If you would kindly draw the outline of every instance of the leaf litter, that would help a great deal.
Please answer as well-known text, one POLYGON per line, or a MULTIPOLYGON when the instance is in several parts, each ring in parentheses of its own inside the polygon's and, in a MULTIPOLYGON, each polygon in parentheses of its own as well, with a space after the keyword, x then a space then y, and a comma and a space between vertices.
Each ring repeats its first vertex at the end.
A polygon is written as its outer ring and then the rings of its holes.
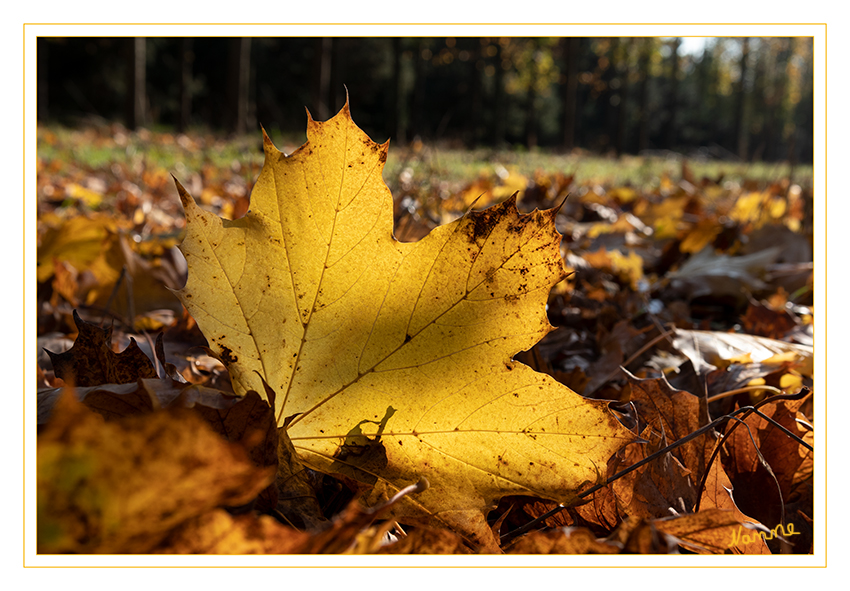
MULTIPOLYGON (((731 553, 812 552, 812 453, 755 414, 724 443, 718 460, 707 462, 725 429, 714 429, 669 452, 664 448, 723 414, 773 395, 812 387, 812 309, 808 189, 784 181, 752 189, 686 175, 678 185, 667 176, 655 189, 577 185, 569 173, 483 176, 435 199, 405 178, 388 184, 405 189, 392 196, 365 162, 386 157, 386 148, 363 138, 359 164, 382 199, 376 206, 338 202, 331 224, 363 228, 346 249, 325 248, 325 258, 340 274, 318 282, 291 283, 292 313, 286 316, 295 343, 332 342, 335 353, 307 383, 345 384, 346 358, 356 359, 355 376, 405 372, 403 383, 419 392, 440 392, 458 370, 488 371, 466 348, 489 356, 490 343, 509 342, 500 371, 475 382, 493 388, 520 371, 523 397, 533 380, 608 413, 607 425, 624 433, 565 498, 527 482, 515 491, 498 482, 491 492, 449 484, 458 467, 429 454, 393 457, 390 437, 415 439, 425 417, 452 428, 464 425, 462 406, 427 401, 411 416, 405 392, 384 382, 369 384, 381 396, 368 409, 322 403, 326 415, 347 418, 312 451, 305 444, 324 427, 308 399, 288 409, 265 369, 236 367, 246 353, 194 319, 170 293, 183 284, 188 270, 175 249, 183 233, 181 218, 167 189, 160 176, 143 175, 161 194, 125 191, 117 214, 108 219, 91 211, 110 199, 116 181, 87 184, 44 162, 39 169, 39 342, 75 342, 39 359, 39 552, 294 552, 731 553), (433 308, 393 302, 394 281, 382 283, 385 303, 349 316, 345 295, 398 273, 411 277, 395 283, 433 308), (500 309, 534 296, 532 317, 452 315, 452 310, 483 305, 500 309), (429 268, 480 280, 478 291, 430 278, 423 240, 441 244, 429 268), (371 238, 406 263, 396 269, 377 262, 378 274, 355 262, 369 251, 371 238), (367 321, 389 328, 390 342, 338 338, 367 321), (765 230, 800 237, 792 251, 759 239, 763 250, 747 250, 765 230), (522 283, 534 266, 513 265, 547 248, 557 247, 544 257, 555 273, 548 280, 536 270, 522 283), (45 186, 101 187, 101 201, 71 187, 61 203, 45 186), (532 247, 511 246, 511 231, 531 226, 532 247), (469 263, 443 249, 468 234, 469 263), (168 491, 135 477, 161 471, 170 477, 168 491), (606 479, 655 452, 660 456, 606 485, 606 479), (219 454, 225 475, 204 472, 205 459, 219 454), (561 509, 520 536, 510 535, 552 509, 561 509), (488 329, 466 346, 456 330, 474 333, 481 322, 488 329), (153 432, 166 449, 138 447, 153 432), (144 502, 127 495, 124 479, 137 484, 144 502), (564 238, 536 227, 548 216, 564 238), (311 322, 336 306, 341 310, 315 329, 311 322), (750 499, 756 489, 774 496, 767 503, 750 499), (422 344, 430 325, 440 346, 422 344), (90 426, 85 437, 68 424, 72 420, 90 426), (575 496, 591 483, 600 487, 585 499, 575 496), (432 486, 409 488, 425 472, 432 486), (150 289, 134 267, 156 277, 150 289), (120 454, 105 438, 128 441, 120 454), (493 276, 484 254, 500 260, 493 276), (192 437, 168 435, 183 424, 192 437), (437 371, 413 370, 423 362, 437 371), (461 518, 433 518, 456 511, 461 518), (520 200, 504 199, 519 188, 520 200)), ((259 175, 247 218, 247 191, 228 206, 205 199, 201 182, 186 185, 220 213, 237 212, 224 226, 244 235, 265 221, 282 173, 273 166, 259 175)), ((766 406, 765 414, 811 443, 814 420, 812 397, 766 406)), ((321 167, 322 157, 308 152, 332 141, 322 126, 340 125, 340 115, 327 123, 308 122, 308 143, 287 158, 321 167)), ((495 460, 489 479, 500 474, 507 449, 496 433, 467 446, 495 460)), ((527 402, 482 413, 487 422, 540 409, 544 417, 557 407, 529 397, 527 402)), ((315 273, 304 265, 312 248, 301 233, 283 236, 304 254, 293 257, 291 278, 315 273)), ((312 209, 318 243, 331 244, 320 210, 312 209)), ((241 259, 240 278, 252 258, 280 261, 258 249, 241 259)), ((443 391, 465 400, 463 380, 443 391)), ((215 221, 190 205, 189 218, 215 221)), ((285 290, 282 280, 268 278, 274 293, 285 290)), ((284 158, 267 142, 265 158, 284 158)), ((562 478, 569 470, 555 461, 552 471, 562 478)), ((246 308, 261 308, 247 289, 246 308)))

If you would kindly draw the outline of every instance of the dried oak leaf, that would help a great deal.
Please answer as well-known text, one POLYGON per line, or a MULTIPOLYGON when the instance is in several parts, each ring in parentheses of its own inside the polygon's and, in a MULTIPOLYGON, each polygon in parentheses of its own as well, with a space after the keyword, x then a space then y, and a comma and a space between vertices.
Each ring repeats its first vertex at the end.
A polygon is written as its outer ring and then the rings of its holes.
POLYGON ((308 118, 307 143, 287 157, 264 136, 265 163, 251 196, 251 211, 232 223, 200 209, 178 182, 178 189, 187 217, 187 235, 181 247, 190 270, 187 284, 178 294, 231 374, 235 392, 263 391, 263 379, 275 390, 277 423, 285 427, 303 463, 321 472, 342 474, 369 485, 367 504, 374 504, 426 475, 433 487, 396 507, 394 515, 448 525, 491 551, 499 549, 483 515, 503 494, 529 494, 574 504, 581 488, 604 477, 607 459, 634 438, 608 410, 606 402, 584 399, 553 379, 512 360, 514 354, 530 348, 552 329, 544 312, 550 288, 566 276, 552 210, 520 214, 513 199, 437 228, 417 243, 399 243, 393 236, 392 196, 380 176, 389 145, 372 142, 351 120, 348 105, 326 123, 308 118))
POLYGON ((70 390, 57 400, 52 418, 38 436, 37 455, 38 553, 146 553, 152 551, 175 527, 217 507, 247 503, 274 480, 274 469, 262 469, 254 466, 241 446, 224 441, 194 411, 178 408, 108 421, 87 409, 70 390))
POLYGON ((46 350, 53 364, 55 375, 80 387, 97 386, 103 384, 122 384, 134 382, 141 378, 156 378, 157 374, 153 364, 132 338, 129 346, 122 353, 116 353, 110 348, 112 328, 101 328, 91 323, 82 320, 74 309, 73 317, 79 333, 71 349, 59 354, 46 350))

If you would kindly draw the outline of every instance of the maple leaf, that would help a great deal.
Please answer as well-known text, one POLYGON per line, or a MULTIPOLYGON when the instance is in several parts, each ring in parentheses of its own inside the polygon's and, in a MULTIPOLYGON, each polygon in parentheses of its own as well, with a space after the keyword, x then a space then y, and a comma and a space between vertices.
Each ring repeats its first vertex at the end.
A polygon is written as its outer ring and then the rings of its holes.
POLYGON ((526 493, 573 504, 581 488, 604 477, 609 456, 634 439, 603 402, 583 398, 550 377, 512 360, 512 356, 531 347, 552 329, 544 312, 550 288, 566 276, 552 210, 519 214, 514 198, 437 228, 417 243, 400 243, 393 236, 392 197, 381 176, 389 145, 372 142, 351 120, 348 104, 328 122, 316 122, 308 115, 308 142, 288 157, 276 149, 264 134, 265 163, 251 195, 251 210, 242 218, 229 222, 200 209, 178 181, 177 185, 187 218, 187 235, 181 247, 190 269, 187 284, 178 294, 231 374, 235 392, 264 391, 263 380, 275 391, 277 424, 285 427, 303 463, 322 472, 342 474, 368 485, 366 502, 377 503, 425 475, 432 488, 400 504, 396 514, 448 524, 491 551, 498 548, 483 515, 500 496, 526 493))
POLYGON ((53 364, 56 375, 66 381, 72 381, 79 386, 96 386, 106 383, 122 384, 136 381, 141 378, 157 378, 156 371, 151 361, 138 346, 135 339, 131 338, 129 346, 121 353, 116 353, 110 348, 112 328, 103 329, 91 323, 83 321, 74 309, 73 318, 79 333, 72 348, 60 354, 45 350, 53 364))

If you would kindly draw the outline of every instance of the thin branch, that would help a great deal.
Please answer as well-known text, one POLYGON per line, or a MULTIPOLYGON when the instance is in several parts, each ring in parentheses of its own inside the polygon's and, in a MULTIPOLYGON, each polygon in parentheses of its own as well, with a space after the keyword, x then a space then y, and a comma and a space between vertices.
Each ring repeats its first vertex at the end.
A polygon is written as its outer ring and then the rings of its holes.
MULTIPOLYGON (((750 414, 754 412, 781 430, 787 435, 811 451, 814 451, 812 446, 772 419, 757 410, 760 407, 769 402, 777 400, 797 400, 802 398, 809 394, 810 390, 806 387, 802 387, 798 393, 791 395, 779 395, 767 398, 763 400, 753 407, 744 407, 738 410, 748 409, 748 412, 741 418, 744 419, 750 414)), ((704 473, 697 489, 697 501, 694 507, 694 512, 698 512, 701 502, 701 494, 706 482, 711 465, 718 454, 722 446, 728 438, 737 427, 739 423, 735 423, 724 435, 716 445, 706 465, 704 473)))
POLYGON ((746 392, 764 390, 769 391, 775 394, 782 394, 783 391, 775 387, 767 385, 752 385, 720 393, 712 396, 708 398, 707 402, 711 403, 718 400, 735 395, 746 392))
MULTIPOLYGON (((757 410, 761 405, 778 400, 799 400, 810 393, 809 388, 803 387, 800 391, 794 394, 782 394, 767 398, 754 406, 742 407, 728 414, 718 418, 697 430, 615 474, 604 482, 596 485, 579 494, 577 498, 584 498, 607 486, 625 475, 692 440, 702 435, 725 422, 733 419, 741 421, 754 412, 775 426, 779 428, 787 435, 808 449, 813 450, 810 445, 775 421, 757 410), (744 415, 739 419, 735 419, 738 414, 744 415)), ((563 503, 517 529, 500 536, 500 541, 504 543, 527 532, 540 523, 567 508, 563 503)), ((699 494, 704 486, 708 471, 719 447, 726 438, 740 423, 736 422, 717 446, 706 467, 700 486, 697 490, 699 494)), ((697 512, 699 507, 699 497, 693 512, 697 512)))

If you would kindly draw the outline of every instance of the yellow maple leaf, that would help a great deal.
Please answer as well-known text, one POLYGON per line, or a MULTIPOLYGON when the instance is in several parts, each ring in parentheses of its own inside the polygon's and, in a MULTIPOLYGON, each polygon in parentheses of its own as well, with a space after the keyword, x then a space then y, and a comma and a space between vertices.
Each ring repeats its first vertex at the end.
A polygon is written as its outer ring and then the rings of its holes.
POLYGON ((276 413, 304 463, 325 473, 340 473, 371 485, 365 502, 376 502, 425 476, 432 487, 398 507, 407 518, 443 522, 490 550, 499 549, 483 516, 501 495, 526 493, 574 504, 581 488, 604 478, 609 457, 635 437, 618 423, 603 401, 585 399, 549 377, 512 360, 512 355, 530 348, 552 329, 544 312, 550 288, 566 276, 552 210, 520 215, 513 199, 439 227, 417 243, 400 243, 393 236, 392 197, 381 176, 389 145, 372 142, 352 121, 347 105, 328 122, 315 122, 308 114, 307 143, 287 157, 264 136, 265 163, 251 196, 251 210, 241 219, 229 222, 201 209, 178 183, 187 218, 187 235, 181 247, 189 265, 189 279, 179 296, 230 371, 236 393, 264 392, 263 379, 276 393, 276 413))

